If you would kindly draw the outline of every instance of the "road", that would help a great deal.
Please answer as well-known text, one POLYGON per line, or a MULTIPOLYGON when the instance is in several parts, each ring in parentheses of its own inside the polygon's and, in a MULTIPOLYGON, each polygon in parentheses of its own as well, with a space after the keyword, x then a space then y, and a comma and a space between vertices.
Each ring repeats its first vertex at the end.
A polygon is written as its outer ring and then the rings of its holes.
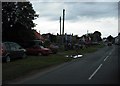
POLYGON ((87 54, 85 55, 81 58, 76 59, 71 62, 65 63, 59 66, 49 70, 47 72, 39 73, 41 74, 36 74, 34 77, 32 76, 28 78, 18 82, 14 82, 13 84, 17 83, 18 84, 118 84, 120 82, 119 79, 119 69, 118 49, 118 48, 120 48, 115 45, 111 46, 107 46, 103 48, 102 48, 96 52, 87 54))

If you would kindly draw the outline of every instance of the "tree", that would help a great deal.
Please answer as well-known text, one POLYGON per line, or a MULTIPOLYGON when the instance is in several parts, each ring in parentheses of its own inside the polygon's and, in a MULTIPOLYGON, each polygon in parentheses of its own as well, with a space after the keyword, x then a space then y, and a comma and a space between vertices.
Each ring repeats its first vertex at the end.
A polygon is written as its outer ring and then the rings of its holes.
POLYGON ((88 35, 91 39, 92 42, 93 40, 93 33, 89 33, 88 35))
POLYGON ((120 32, 117 34, 120 35, 120 32))
POLYGON ((100 41, 102 41, 101 34, 99 31, 95 31, 93 34, 93 40, 97 42, 100 41))
POLYGON ((57 41, 57 36, 52 34, 50 36, 50 40, 52 43, 56 43, 57 41))
POLYGON ((34 38, 33 34, 34 35, 32 31, 32 28, 35 27, 35 23, 34 25, 33 20, 37 18, 38 16, 35 12, 33 8, 31 3, 29 2, 2 2, 2 33, 3 41, 14 41, 12 40, 17 41, 20 39, 21 40, 27 40, 34 39, 34 38))

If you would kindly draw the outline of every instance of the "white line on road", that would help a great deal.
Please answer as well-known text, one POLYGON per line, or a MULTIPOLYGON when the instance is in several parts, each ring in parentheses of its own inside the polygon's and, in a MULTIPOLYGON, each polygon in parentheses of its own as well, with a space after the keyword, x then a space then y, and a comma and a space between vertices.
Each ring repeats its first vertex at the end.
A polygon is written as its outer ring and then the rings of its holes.
POLYGON ((101 68, 102 64, 99 65, 99 66, 93 73, 88 79, 89 80, 91 80, 93 76, 97 73, 97 71, 101 68))
POLYGON ((114 50, 112 50, 109 54, 104 60, 105 62, 107 58, 111 55, 114 50))
POLYGON ((113 53, 114 49, 112 49, 112 51, 108 54, 111 55, 113 53))
POLYGON ((110 56, 108 56, 103 60, 106 61, 106 59, 110 56))

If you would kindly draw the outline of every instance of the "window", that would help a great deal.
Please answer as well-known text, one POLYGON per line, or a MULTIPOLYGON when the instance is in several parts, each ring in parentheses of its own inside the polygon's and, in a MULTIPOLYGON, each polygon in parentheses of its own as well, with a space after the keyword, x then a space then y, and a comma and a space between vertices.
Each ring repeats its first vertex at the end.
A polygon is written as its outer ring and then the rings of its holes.
POLYGON ((10 50, 15 51, 16 49, 15 45, 13 44, 15 43, 9 43, 10 47, 10 50))
POLYGON ((11 50, 9 44, 10 43, 4 43, 3 48, 5 48, 7 50, 11 50))
POLYGON ((16 49, 20 49, 21 47, 21 46, 15 43, 14 42, 14 46, 16 49))

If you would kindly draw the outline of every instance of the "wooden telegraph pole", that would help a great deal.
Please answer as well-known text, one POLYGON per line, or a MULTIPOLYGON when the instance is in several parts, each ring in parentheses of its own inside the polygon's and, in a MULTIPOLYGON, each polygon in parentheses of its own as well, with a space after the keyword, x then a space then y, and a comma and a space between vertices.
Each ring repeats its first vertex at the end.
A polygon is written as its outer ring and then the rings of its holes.
POLYGON ((65 13, 65 9, 63 9, 63 25, 62 36, 62 44, 64 44, 64 25, 65 13))
POLYGON ((60 36, 61 34, 61 15, 60 17, 60 36))
POLYGON ((63 9, 63 28, 62 35, 64 35, 64 25, 65 13, 65 9, 63 9))

